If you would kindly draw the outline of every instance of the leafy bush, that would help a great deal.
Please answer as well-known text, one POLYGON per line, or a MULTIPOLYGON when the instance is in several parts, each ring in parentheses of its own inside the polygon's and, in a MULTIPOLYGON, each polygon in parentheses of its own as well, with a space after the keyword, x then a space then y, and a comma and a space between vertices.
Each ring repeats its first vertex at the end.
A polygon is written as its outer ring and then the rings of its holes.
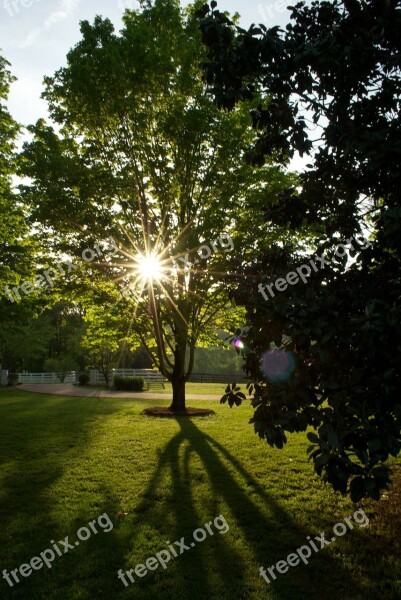
POLYGON ((142 391, 144 386, 144 379, 140 377, 115 375, 113 382, 113 389, 119 391, 142 391))
POLYGON ((18 373, 12 373, 8 374, 8 386, 14 386, 18 385, 18 373))
POLYGON ((80 373, 78 378, 79 384, 83 386, 88 384, 90 380, 90 377, 88 373, 80 373))

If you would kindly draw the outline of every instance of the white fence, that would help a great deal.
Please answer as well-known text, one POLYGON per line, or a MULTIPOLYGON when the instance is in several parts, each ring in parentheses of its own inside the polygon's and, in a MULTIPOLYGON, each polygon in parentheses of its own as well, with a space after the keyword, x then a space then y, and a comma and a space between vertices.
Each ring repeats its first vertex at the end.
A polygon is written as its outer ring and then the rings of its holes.
MULTIPOLYGON (((114 375, 142 377, 146 382, 151 383, 158 383, 163 385, 163 376, 160 372, 149 369, 112 369, 110 376, 110 384, 111 386, 114 375)), ((106 385, 105 379, 102 373, 97 370, 90 370, 90 385, 106 385)))
MULTIPOLYGON (((115 375, 142 377, 147 383, 157 383, 164 386, 162 374, 151 369, 113 369, 110 374, 110 385, 115 375)), ((61 382, 56 373, 18 373, 18 383, 25 384, 38 384, 42 383, 47 384, 56 384, 61 382)), ((104 376, 98 370, 90 370, 90 385, 106 385, 104 376)), ((78 383, 78 372, 72 371, 66 375, 64 383, 78 383)), ((7 385, 9 372, 6 370, 1 370, 0 385, 7 385)))
MULTIPOLYGON (((18 373, 18 383, 21 384, 31 383, 34 384, 46 383, 47 384, 60 383, 60 379, 56 373, 18 373)), ((75 383, 78 381, 76 371, 67 374, 64 380, 64 383, 75 383)), ((1 385, 8 385, 8 378, 9 372, 6 370, 1 370, 1 385)))
MULTIPOLYGON (((56 373, 18 373, 18 383, 22 384, 25 383, 60 383, 60 380, 56 373)), ((9 371, 2 369, 0 364, 0 385, 4 386, 8 385, 8 381, 9 371)), ((77 383, 77 374, 74 370, 66 374, 64 382, 67 383, 77 383)))
MULTIPOLYGON (((60 379, 56 373, 18 373, 18 383, 46 383, 50 384, 55 383, 60 383, 60 379)), ((75 371, 67 374, 64 380, 64 383, 77 383, 77 376, 75 371)))

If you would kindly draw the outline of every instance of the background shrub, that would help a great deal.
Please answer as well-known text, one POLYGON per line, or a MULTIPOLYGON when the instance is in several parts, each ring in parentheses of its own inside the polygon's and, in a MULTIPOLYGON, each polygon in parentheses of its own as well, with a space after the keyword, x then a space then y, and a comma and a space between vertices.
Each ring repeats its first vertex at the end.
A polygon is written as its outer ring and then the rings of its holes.
POLYGON ((9 373, 8 376, 8 386, 14 386, 18 385, 18 373, 9 373))
POLYGON ((80 373, 78 379, 80 385, 87 385, 89 382, 90 381, 90 377, 88 373, 80 373))
POLYGON ((113 389, 120 391, 142 391, 144 386, 144 379, 141 377, 127 376, 115 375, 113 382, 113 389))

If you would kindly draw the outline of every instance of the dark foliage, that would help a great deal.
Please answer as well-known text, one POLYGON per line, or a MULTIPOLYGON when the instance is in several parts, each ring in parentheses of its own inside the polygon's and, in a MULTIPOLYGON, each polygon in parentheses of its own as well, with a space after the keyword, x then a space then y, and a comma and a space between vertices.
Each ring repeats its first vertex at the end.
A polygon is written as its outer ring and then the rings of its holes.
POLYGON ((78 378, 79 382, 80 385, 83 386, 88 384, 90 380, 90 377, 88 373, 80 373, 78 378))
MULTIPOLYGON (((311 234, 310 257, 301 256, 294 247, 277 247, 242 268, 243 282, 233 293, 235 300, 247 308, 249 331, 246 337, 245 370, 252 380, 255 431, 271 445, 282 449, 287 433, 316 429, 308 434, 310 455, 316 470, 333 488, 357 501, 365 496, 380 499, 380 490, 388 485, 388 470, 384 464, 390 456, 397 456, 401 448, 401 274, 401 132, 401 0, 327 1, 291 7, 291 21, 285 30, 253 26, 247 31, 237 27, 221 12, 206 5, 198 14, 204 42, 208 48, 209 62, 203 65, 206 80, 219 106, 230 111, 239 102, 262 94, 263 102, 252 114, 254 128, 258 131, 258 141, 247 159, 255 165, 263 165, 266 155, 279 151, 283 162, 295 153, 310 154, 310 164, 301 177, 300 190, 288 190, 274 207, 266 207, 266 224, 284 226, 294 232, 307 225, 311 234), (325 251, 331 262, 312 274, 306 283, 292 286, 265 301, 257 289, 258 282, 270 283, 325 251), (298 368, 287 381, 273 382, 261 370, 261 355, 275 345, 295 355, 298 368), (334 255, 334 248, 362 231, 372 242, 363 249, 356 243, 350 253, 353 261, 334 255)), ((230 391, 231 404, 237 403, 230 391)))
POLYGON ((139 392, 143 390, 144 384, 144 379, 140 377, 126 376, 115 375, 113 381, 113 389, 117 391, 131 391, 135 392, 135 391, 139 392))

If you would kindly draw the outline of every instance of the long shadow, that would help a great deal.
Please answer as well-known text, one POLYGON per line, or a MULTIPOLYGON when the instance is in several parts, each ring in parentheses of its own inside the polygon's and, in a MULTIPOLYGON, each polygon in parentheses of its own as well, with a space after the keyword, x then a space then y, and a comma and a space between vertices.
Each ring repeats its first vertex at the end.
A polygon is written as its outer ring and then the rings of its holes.
MULTIPOLYGON (((313 600, 327 600, 332 597, 332 592, 323 590, 319 579, 303 566, 295 568, 268 585, 260 579, 259 566, 272 566, 305 543, 305 537, 312 533, 304 529, 258 483, 226 449, 210 436, 199 430, 191 420, 185 417, 176 418, 181 430, 168 443, 158 457, 158 464, 141 501, 134 509, 138 520, 132 539, 138 539, 141 528, 158 531, 161 523, 169 525, 170 541, 182 538, 192 539, 192 532, 205 524, 197 513, 193 496, 190 465, 192 455, 200 460, 210 484, 210 500, 208 504, 210 519, 222 514, 222 504, 229 507, 230 515, 224 515, 232 531, 222 535, 216 534, 176 559, 169 566, 168 571, 157 572, 153 575, 155 584, 160 582, 160 577, 166 577, 166 591, 163 598, 200 600, 206 598, 251 598, 267 597, 268 593, 280 600, 288 600, 293 589, 295 598, 299 598, 300 588, 303 596, 313 600), (251 487, 266 506, 266 512, 254 503, 234 476, 232 471, 251 487), (159 509, 156 502, 162 496, 159 492, 171 474, 171 491, 168 511, 163 504, 159 509), (252 567, 242 554, 233 536, 238 536, 238 528, 252 557, 252 567), (248 568, 254 569, 254 573, 244 572, 248 568)), ((322 567, 340 576, 345 586, 356 594, 360 591, 357 582, 335 558, 326 556, 314 555, 322 567)), ((146 583, 139 581, 135 598, 151 598, 156 591, 148 577, 146 583)))
MULTIPOLYGON (((56 497, 52 489, 73 460, 80 456, 90 442, 89 429, 92 419, 110 413, 110 407, 101 409, 98 401, 85 400, 85 410, 77 410, 76 402, 83 399, 60 397, 56 398, 10 390, 7 394, 3 390, 0 396, 0 525, 1 573, 5 568, 10 572, 51 546, 50 538, 61 539, 75 531, 65 531, 67 525, 56 521, 53 515, 58 504, 71 503, 71 499, 56 497), (94 402, 93 407, 89 406, 89 402, 94 402)), ((0 578, 0 596, 9 598, 39 600, 49 596, 49 592, 54 586, 54 581, 66 565, 64 557, 57 560, 51 569, 44 568, 26 578, 16 574, 20 581, 11 588, 4 578, 0 578)))
MULTIPOLYGON (((189 448, 185 451, 183 459, 183 468, 181 468, 179 454, 184 438, 181 434, 177 434, 168 443, 158 457, 158 466, 144 493, 142 502, 134 509, 138 517, 138 523, 136 529, 144 526, 150 526, 152 530, 159 531, 161 523, 165 524, 170 518, 169 527, 170 532, 168 541, 173 542, 190 533, 188 529, 188 523, 193 523, 195 530, 198 518, 192 496, 189 466, 189 448), (159 486, 162 486, 169 473, 172 485, 168 500, 172 508, 170 514, 166 514, 163 508, 157 508, 157 502, 163 494, 158 492, 159 486)), ((156 571, 153 577, 154 581, 154 586, 147 581, 138 581, 138 589, 143 591, 143 595, 138 597, 151 598, 153 587, 157 588, 162 579, 169 579, 173 586, 170 592, 168 585, 162 598, 192 598, 194 590, 189 580, 194 573, 187 573, 187 578, 184 583, 187 594, 182 596, 176 591, 182 588, 181 571, 177 562, 186 563, 184 555, 175 560, 169 567, 168 571, 156 571)), ((207 576, 207 568, 202 555, 198 555, 196 566, 197 576, 202 582, 202 598, 213 598, 213 591, 209 584, 207 576)), ((138 533, 129 536, 135 539, 138 533)), ((163 545, 158 551, 167 547, 163 545)))
MULTIPOLYGON (((45 598, 120 599, 153 600, 162 594, 163 600, 246 599, 273 598, 280 600, 303 597, 313 600, 332 600, 332 590, 308 567, 298 566, 268 586, 259 576, 259 566, 271 566, 303 544, 309 534, 243 467, 241 463, 216 440, 202 431, 188 417, 176 418, 179 430, 156 457, 155 470, 139 503, 130 511, 137 517, 126 527, 90 538, 83 549, 59 559, 51 570, 42 570, 11 589, 0 578, 0 595, 17 600, 41 600, 45 598), (206 524, 205 513, 210 521, 222 513, 231 528, 224 536, 217 532, 169 563, 166 570, 158 569, 126 590, 117 578, 117 569, 129 569, 137 563, 127 564, 127 557, 138 554, 137 564, 165 547, 165 543, 155 548, 152 539, 155 531, 167 532, 165 540, 173 542, 184 537, 187 544, 191 539, 193 531, 206 524), (205 506, 200 510, 195 494, 194 477, 211 484, 205 506), (251 489, 258 499, 259 507, 249 496, 245 488, 251 489)), ((49 530, 61 539, 68 534, 74 534, 74 527, 56 522, 52 516, 53 502, 71 502, 71 498, 54 498, 52 488, 72 461, 81 456, 90 443, 89 431, 92 420, 115 412, 118 405, 96 399, 53 398, 39 396, 33 400, 5 403, 6 412, 0 424, 0 462, 4 463, 0 491, 0 527, 1 568, 13 569, 49 547, 49 530), (84 411, 75 410, 76 405, 84 402, 87 407, 84 411)), ((312 558, 320 567, 343 579, 345 588, 362 597, 358 583, 336 559, 323 553, 312 558)), ((110 516, 121 499, 105 480, 99 503, 110 516)), ((87 515, 83 507, 73 509, 77 527, 98 515, 87 515)))

